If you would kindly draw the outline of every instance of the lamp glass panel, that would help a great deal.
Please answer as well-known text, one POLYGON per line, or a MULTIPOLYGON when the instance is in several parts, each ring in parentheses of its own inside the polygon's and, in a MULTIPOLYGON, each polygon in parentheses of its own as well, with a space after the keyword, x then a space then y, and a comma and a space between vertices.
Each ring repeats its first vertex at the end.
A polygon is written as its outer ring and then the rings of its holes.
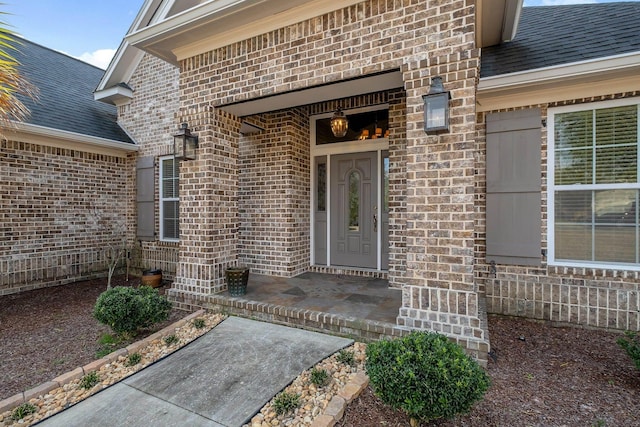
POLYGON ((185 154, 184 149, 184 137, 182 136, 175 136, 174 139, 174 154, 177 159, 183 159, 185 154))
POLYGON ((184 153, 184 158, 187 159, 195 159, 196 142, 196 138, 192 136, 185 138, 184 153))
POLYGON ((439 95, 435 96, 429 96, 426 101, 426 129, 432 129, 444 128, 447 126, 446 119, 446 112, 448 100, 447 95, 445 92, 443 97, 439 95))

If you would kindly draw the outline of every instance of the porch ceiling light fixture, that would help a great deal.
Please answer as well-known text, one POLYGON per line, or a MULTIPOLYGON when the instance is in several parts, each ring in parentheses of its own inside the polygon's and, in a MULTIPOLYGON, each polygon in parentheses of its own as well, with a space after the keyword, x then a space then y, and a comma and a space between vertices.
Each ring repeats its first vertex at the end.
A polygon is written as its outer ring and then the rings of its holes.
POLYGON ((336 138, 341 138, 345 136, 348 130, 348 121, 346 117, 342 111, 340 107, 338 107, 331 119, 330 124, 331 129, 333 134, 336 138))
POLYGON ((424 105, 424 131, 428 134, 440 133, 449 131, 449 108, 450 92, 444 90, 441 76, 437 76, 432 78, 430 90, 427 95, 423 95, 424 105))
POLYGON ((174 140, 174 155, 176 160, 194 160, 196 156, 196 149, 198 146, 198 137, 191 134, 187 123, 182 123, 178 133, 173 136, 174 140))

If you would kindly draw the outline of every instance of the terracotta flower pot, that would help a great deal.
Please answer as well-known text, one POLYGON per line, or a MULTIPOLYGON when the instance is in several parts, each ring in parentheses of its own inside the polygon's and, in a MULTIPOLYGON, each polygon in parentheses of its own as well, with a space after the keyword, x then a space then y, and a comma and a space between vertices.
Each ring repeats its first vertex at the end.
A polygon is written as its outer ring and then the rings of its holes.
POLYGON ((151 287, 156 288, 162 285, 162 272, 159 268, 154 270, 147 270, 143 271, 143 274, 141 280, 142 285, 151 287))

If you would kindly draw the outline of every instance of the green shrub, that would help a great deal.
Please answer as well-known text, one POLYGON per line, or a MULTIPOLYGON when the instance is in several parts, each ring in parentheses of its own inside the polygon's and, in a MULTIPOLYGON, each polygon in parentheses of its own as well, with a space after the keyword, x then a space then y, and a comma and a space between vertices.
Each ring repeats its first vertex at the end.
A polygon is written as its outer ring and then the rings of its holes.
POLYGON ((462 348, 443 335, 426 332, 413 332, 407 336, 391 341, 385 340, 372 343, 367 346, 366 368, 373 391, 387 404, 396 409, 402 410, 415 420, 425 421, 442 418, 451 418, 460 413, 468 412, 474 403, 482 398, 489 386, 489 378, 482 368, 464 352, 462 348))
POLYGON ((80 387, 84 389, 90 389, 100 382, 100 378, 98 373, 96 371, 92 371, 84 376, 80 381, 80 387))
POLYGON ((164 337, 164 341, 167 346, 169 346, 173 344, 177 344, 179 342, 179 338, 175 335, 174 334, 164 337))
POLYGON ((155 289, 147 286, 142 286, 137 288, 127 287, 115 287, 104 292, 98 298, 93 313, 94 317, 100 322, 111 327, 113 331, 119 334, 135 333, 138 329, 149 327, 168 318, 171 307, 171 303, 155 289))
POLYGON ((321 387, 325 385, 329 382, 329 373, 324 369, 313 368, 310 373, 310 379, 311 383, 312 383, 318 387, 321 387))
POLYGON ((127 366, 131 367, 136 365, 141 362, 142 358, 142 356, 138 353, 133 353, 128 356, 127 360, 126 365, 127 366))
POLYGON ((633 361, 636 367, 636 368, 640 370, 640 338, 638 332, 630 331, 626 331, 624 336, 617 340, 618 345, 624 349, 628 355, 633 361))
POLYGON ((15 421, 19 421, 29 415, 33 414, 37 412, 37 407, 29 402, 26 402, 15 408, 12 413, 11 419, 15 421))
POLYGON ((350 366, 354 366, 355 362, 354 352, 342 349, 338 354, 336 358, 337 361, 341 363, 350 366))
POLYGON ((192 321, 192 325, 197 329, 202 329, 206 326, 206 322, 204 318, 197 318, 192 321))
POLYGON ((272 406, 275 412, 278 416, 286 414, 293 411, 300 406, 300 395, 293 393, 283 391, 274 398, 272 406))

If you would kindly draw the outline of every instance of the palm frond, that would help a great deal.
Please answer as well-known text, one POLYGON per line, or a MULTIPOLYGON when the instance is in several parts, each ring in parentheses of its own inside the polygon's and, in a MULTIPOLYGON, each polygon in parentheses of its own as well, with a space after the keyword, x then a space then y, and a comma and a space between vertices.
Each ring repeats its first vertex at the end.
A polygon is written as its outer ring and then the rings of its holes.
MULTIPOLYGON (((30 112, 24 103, 20 100, 19 96, 27 97, 37 101, 38 93, 37 88, 21 75, 19 68, 20 64, 11 53, 18 50, 17 46, 22 43, 15 37, 15 33, 11 30, 5 22, 0 21, 0 127, 5 128, 11 128, 15 127, 15 122, 24 122, 29 116, 30 112)), ((0 11, 0 16, 4 15, 8 15, 8 13, 0 11)), ((5 5, 0 3, 0 7, 5 5)))

